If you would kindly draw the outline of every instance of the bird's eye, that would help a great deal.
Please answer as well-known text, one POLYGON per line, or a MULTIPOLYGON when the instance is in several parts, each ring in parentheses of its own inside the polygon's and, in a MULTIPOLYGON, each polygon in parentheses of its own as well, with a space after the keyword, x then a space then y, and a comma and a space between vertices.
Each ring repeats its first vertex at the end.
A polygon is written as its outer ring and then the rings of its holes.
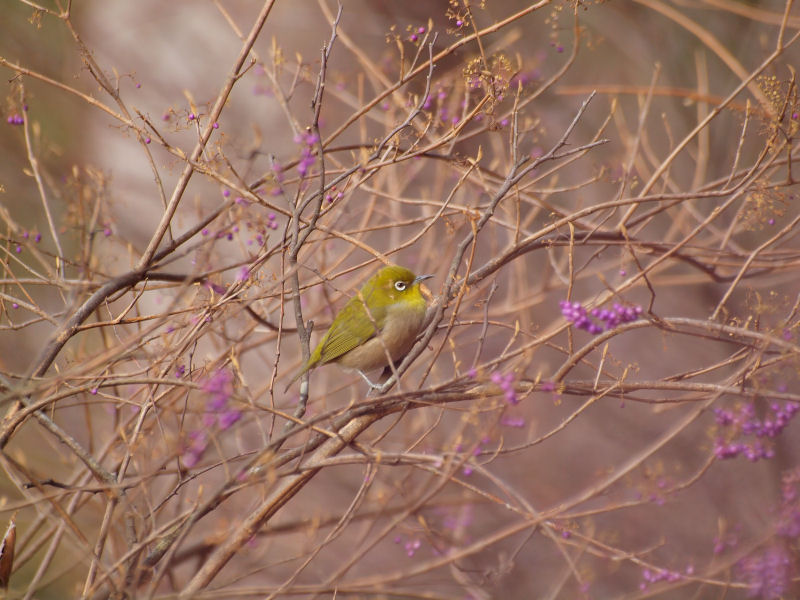
POLYGON ((394 285, 395 289, 401 292, 405 290, 407 286, 406 282, 402 281, 396 281, 394 285))

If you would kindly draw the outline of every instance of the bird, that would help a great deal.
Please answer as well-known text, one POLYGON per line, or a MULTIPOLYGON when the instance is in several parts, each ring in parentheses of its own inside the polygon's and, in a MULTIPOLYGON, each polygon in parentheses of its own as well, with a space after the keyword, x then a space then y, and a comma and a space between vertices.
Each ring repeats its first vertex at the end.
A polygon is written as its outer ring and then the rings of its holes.
POLYGON ((416 276, 410 269, 396 265, 387 265, 377 271, 341 309, 305 364, 290 381, 290 385, 308 371, 329 363, 336 363, 344 368, 357 371, 372 389, 379 387, 366 376, 367 372, 393 364, 398 364, 412 348, 424 324, 428 304, 421 292, 420 283, 433 275, 416 276))

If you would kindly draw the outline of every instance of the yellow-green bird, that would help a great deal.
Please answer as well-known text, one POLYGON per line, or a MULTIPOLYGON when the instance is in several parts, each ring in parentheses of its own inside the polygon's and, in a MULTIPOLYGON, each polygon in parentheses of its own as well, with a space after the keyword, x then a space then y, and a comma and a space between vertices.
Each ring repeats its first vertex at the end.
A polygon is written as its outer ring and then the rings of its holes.
POLYGON ((400 266, 390 265, 382 268, 365 283, 358 293, 337 314, 330 327, 312 353, 308 361, 292 380, 296 380, 309 370, 328 363, 334 362, 346 368, 357 370, 370 385, 375 386, 364 373, 389 365, 389 356, 393 364, 398 365, 411 349, 423 326, 427 309, 427 303, 420 290, 420 283, 433 275, 416 276, 411 270, 400 266))

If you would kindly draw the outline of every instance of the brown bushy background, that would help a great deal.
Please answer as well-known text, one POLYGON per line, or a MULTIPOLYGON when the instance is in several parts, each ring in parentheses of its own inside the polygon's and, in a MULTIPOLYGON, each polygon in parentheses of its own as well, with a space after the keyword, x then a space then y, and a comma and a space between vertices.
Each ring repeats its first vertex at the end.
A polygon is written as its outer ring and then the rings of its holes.
POLYGON ((9 598, 780 598, 797 596, 800 523, 797 423, 800 315, 797 157, 800 12, 792 1, 648 0, 608 2, 432 1, 169 1, 4 0, 0 20, 0 59, 4 96, 0 129, 0 387, 4 417, 0 434, 0 531, 10 524, 0 555, 0 580, 9 598), (308 386, 286 386, 346 298, 387 260, 430 275, 430 323, 395 381, 368 396, 362 379, 331 366, 312 372, 308 386), (599 333, 565 318, 559 303, 569 300, 574 311, 642 309, 599 333))

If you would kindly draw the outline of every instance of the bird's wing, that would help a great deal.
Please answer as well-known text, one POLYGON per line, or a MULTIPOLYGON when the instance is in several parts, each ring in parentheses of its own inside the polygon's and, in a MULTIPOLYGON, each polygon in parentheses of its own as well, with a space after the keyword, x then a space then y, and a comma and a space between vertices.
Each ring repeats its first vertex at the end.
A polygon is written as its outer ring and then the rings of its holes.
POLYGON ((336 359, 375 336, 377 331, 380 331, 386 316, 387 308, 383 307, 372 308, 368 315, 363 302, 359 296, 355 296, 344 306, 337 317, 337 321, 330 328, 320 343, 320 355, 317 364, 321 365, 336 359))

